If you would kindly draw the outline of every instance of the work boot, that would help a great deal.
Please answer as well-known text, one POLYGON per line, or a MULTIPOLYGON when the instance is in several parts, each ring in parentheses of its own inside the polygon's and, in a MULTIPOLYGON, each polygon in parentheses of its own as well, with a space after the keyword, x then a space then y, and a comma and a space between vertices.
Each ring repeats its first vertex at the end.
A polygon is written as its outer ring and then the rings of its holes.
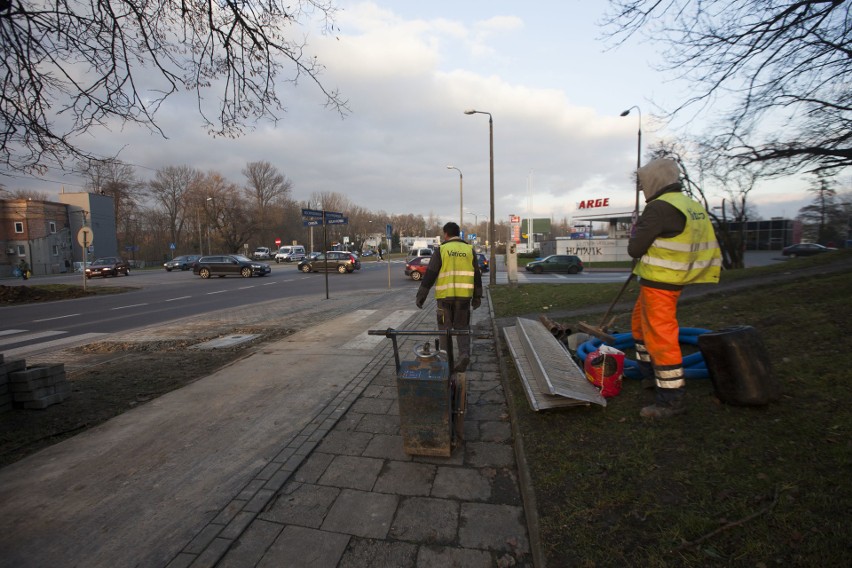
POLYGON ((470 357, 465 355, 460 358, 456 363, 454 369, 455 372, 460 373, 465 372, 470 362, 470 357))
POLYGON ((640 412, 640 417, 651 419, 657 419, 668 418, 676 415, 683 414, 687 411, 685 404, 681 403, 676 405, 662 405, 658 403, 642 408, 640 412))
POLYGON ((669 389, 656 388, 656 401, 653 405, 642 408, 639 415, 644 418, 655 419, 660 419, 686 413, 685 388, 669 389))

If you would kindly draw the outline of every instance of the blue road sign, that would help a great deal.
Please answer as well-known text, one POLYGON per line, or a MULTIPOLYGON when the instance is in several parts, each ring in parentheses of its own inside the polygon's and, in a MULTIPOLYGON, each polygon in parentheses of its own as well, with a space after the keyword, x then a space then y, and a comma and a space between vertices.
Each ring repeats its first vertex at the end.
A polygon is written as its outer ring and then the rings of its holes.
POLYGON ((302 216, 305 217, 322 217, 323 212, 319 210, 307 209, 302 208, 302 216))
POLYGON ((170 243, 169 246, 169 247, 171 250, 175 250, 175 248, 176 248, 174 243, 170 243))
POLYGON ((310 220, 303 220, 303 226, 307 227, 316 226, 320 226, 322 223, 320 219, 314 219, 310 220))
POLYGON ((340 218, 329 218, 326 220, 326 224, 330 225, 339 224, 348 224, 348 217, 344 217, 340 218))
POLYGON ((392 225, 390 224, 386 224, 386 239, 389 241, 393 240, 392 239, 392 225))
POLYGON ((330 219, 340 219, 344 218, 342 213, 337 212, 325 211, 325 217, 327 220, 330 219))

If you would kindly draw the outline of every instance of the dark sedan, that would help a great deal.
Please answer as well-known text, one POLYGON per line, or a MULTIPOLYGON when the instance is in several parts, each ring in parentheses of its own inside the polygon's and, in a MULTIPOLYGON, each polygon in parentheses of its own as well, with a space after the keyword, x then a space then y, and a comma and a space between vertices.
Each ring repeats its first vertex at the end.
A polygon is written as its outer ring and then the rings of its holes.
POLYGON ((174 258, 164 263, 165 270, 169 272, 175 269, 185 271, 191 269, 197 260, 200 258, 199 255, 183 255, 174 258))
POLYGON ((583 263, 579 257, 572 255, 551 255, 539 260, 532 261, 525 266, 526 270, 535 274, 541 274, 545 272, 576 274, 583 270, 583 263))
POLYGON ((325 253, 320 254, 313 259, 306 258, 298 264, 298 269, 304 273, 326 271, 335 271, 339 273, 351 273, 361 268, 361 263, 357 256, 347 251, 330 251, 325 253))
POLYGON ((223 277, 231 275, 247 278, 254 276, 265 276, 271 272, 271 267, 269 264, 250 259, 242 255, 212 255, 202 257, 193 265, 193 273, 200 276, 203 279, 207 279, 213 276, 223 277))
POLYGON ((811 256, 823 253, 837 250, 836 248, 828 247, 814 243, 801 243, 789 246, 782 249, 782 255, 794 258, 802 256, 811 256))
POLYGON ((485 254, 481 253, 476 254, 478 264, 481 272, 485 273, 489 271, 489 261, 485 254))
POLYGON ((105 278, 122 274, 128 277, 130 269, 128 262, 120 257, 104 257, 95 260, 85 268, 85 277, 89 279, 96 276, 105 278))

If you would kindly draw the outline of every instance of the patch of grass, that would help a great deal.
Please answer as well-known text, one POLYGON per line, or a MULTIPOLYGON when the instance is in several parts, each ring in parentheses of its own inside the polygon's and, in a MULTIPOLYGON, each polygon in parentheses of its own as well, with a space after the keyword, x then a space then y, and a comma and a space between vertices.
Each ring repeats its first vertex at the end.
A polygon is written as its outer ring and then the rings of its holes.
POLYGON ((93 295, 121 293, 136 289, 131 287, 107 286, 88 286, 84 291, 83 286, 63 284, 35 284, 33 285, 26 285, 10 286, 0 285, 0 304, 16 304, 40 302, 79 298, 93 295))
MULTIPOLYGON (((759 277, 760 285, 683 302, 678 312, 681 325, 719 330, 734 325, 751 325, 759 331, 782 387, 782 399, 765 407, 736 407, 718 403, 709 380, 688 380, 689 413, 667 421, 649 422, 638 417, 639 408, 653 401, 652 392, 641 389, 637 381, 626 381, 621 394, 610 400, 606 409, 594 406, 532 412, 511 362, 509 383, 537 499, 544 553, 549 566, 848 566, 852 557, 849 506, 852 501, 852 442, 852 413, 849 371, 852 366, 852 340, 849 323, 852 313, 852 279, 847 272, 818 275, 807 269, 827 262, 816 256, 774 266, 726 273, 724 278, 759 277), (801 278, 782 283, 766 283, 766 276, 797 269, 801 278)), ((601 314, 611 294, 581 290, 589 285, 563 285, 561 294, 553 286, 523 285, 514 292, 525 291, 529 307, 546 301, 552 311, 606 297, 601 314)), ((501 288, 490 290, 497 317, 516 311, 515 301, 501 288)))

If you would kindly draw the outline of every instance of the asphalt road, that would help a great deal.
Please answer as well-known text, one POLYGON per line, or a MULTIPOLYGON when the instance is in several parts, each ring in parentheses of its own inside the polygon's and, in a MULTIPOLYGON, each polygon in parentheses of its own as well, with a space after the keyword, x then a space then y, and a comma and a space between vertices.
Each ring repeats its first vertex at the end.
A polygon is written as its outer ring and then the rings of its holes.
MULTIPOLYGON (((415 289, 417 284, 404 276, 402 262, 391 263, 389 274, 387 263, 364 262, 361 270, 351 274, 300 273, 295 264, 272 264, 272 273, 264 277, 241 278, 237 277, 202 279, 191 272, 157 270, 131 271, 131 276, 88 280, 86 286, 123 286, 136 288, 130 292, 54 302, 0 307, 0 351, 11 357, 20 357, 62 347, 98 340, 106 335, 153 325, 165 325, 177 319, 279 299, 283 302, 298 302, 303 298, 333 298, 336 293, 384 289, 403 287, 415 289)), ((82 276, 78 274, 31 279, 25 284, 63 283, 82 284, 82 276)))

